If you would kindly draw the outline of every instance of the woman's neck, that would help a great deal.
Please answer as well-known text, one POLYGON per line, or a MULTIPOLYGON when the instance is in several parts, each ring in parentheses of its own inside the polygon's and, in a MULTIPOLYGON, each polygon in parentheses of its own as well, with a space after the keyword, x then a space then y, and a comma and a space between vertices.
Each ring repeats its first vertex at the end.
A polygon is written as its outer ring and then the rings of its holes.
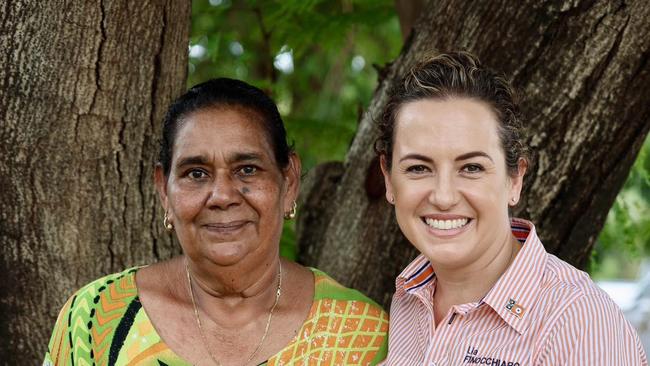
POLYGON ((280 278, 280 269, 281 263, 278 255, 262 263, 252 266, 243 263, 225 267, 197 265, 187 258, 182 262, 184 277, 191 276, 184 286, 189 302, 192 295, 189 291, 189 284, 191 283, 194 299, 199 310, 217 324, 224 327, 237 327, 247 323, 259 316, 265 316, 273 305, 276 299, 280 278))
POLYGON ((483 298, 513 262, 521 247, 519 243, 512 235, 508 235, 505 242, 493 256, 480 263, 460 268, 447 268, 434 266, 436 273, 436 287, 434 295, 434 304, 435 320, 437 324, 446 316, 450 308, 454 305, 476 302, 483 298))

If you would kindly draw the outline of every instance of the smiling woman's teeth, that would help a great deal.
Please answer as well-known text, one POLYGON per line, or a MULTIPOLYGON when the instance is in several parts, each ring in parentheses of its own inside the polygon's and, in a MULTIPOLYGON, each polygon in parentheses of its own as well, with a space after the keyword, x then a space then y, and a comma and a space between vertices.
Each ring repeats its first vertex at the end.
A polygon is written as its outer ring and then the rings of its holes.
POLYGON ((454 229, 461 227, 467 224, 468 220, 467 218, 451 220, 440 220, 428 218, 425 218, 425 222, 432 228, 445 230, 454 229))

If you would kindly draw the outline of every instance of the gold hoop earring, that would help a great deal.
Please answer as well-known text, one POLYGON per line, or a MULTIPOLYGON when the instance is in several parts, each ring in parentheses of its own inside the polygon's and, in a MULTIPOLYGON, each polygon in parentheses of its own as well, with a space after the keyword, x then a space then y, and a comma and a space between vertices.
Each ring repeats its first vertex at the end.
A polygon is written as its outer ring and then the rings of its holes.
POLYGON ((169 219, 168 214, 169 213, 165 212, 163 222, 163 224, 165 228, 168 232, 172 232, 174 229, 174 227, 172 221, 169 219))
POLYGON ((295 200, 294 199, 292 208, 287 212, 285 213, 284 218, 288 220, 294 219, 296 217, 297 209, 297 204, 295 200))

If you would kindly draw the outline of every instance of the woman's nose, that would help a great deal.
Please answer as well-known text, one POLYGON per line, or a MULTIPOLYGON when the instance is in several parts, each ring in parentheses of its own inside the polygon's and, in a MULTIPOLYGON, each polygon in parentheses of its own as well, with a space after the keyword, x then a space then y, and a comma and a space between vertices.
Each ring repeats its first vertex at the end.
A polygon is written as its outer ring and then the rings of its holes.
POLYGON ((458 191, 450 174, 438 174, 435 179, 431 192, 429 196, 429 201, 439 209, 442 210, 448 210, 458 203, 459 195, 458 191))
POLYGON ((239 204, 242 198, 241 193, 237 188, 236 184, 229 172, 219 171, 215 175, 215 177, 212 183, 206 205, 211 208, 227 209, 230 206, 239 204))

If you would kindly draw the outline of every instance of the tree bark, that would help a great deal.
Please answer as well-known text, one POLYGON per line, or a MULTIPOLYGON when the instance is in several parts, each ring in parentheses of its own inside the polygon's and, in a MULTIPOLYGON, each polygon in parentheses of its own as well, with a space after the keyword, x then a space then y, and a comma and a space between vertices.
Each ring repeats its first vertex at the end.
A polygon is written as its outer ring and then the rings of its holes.
POLYGON ((421 13, 423 9, 424 4, 424 0, 395 0, 395 8, 398 15, 400 26, 401 33, 404 40, 406 40, 410 35, 413 26, 421 13))
POLYGON ((385 202, 383 184, 372 147, 378 133, 375 121, 387 101, 387 91, 420 56, 431 51, 464 49, 476 54, 484 63, 510 76, 514 86, 525 96, 523 109, 530 135, 528 142, 534 152, 533 167, 527 174, 522 200, 513 215, 533 220, 548 251, 580 267, 585 265, 609 209, 622 185, 650 127, 650 74, 648 64, 650 41, 650 4, 642 0, 628 1, 581 0, 571 1, 526 0, 515 4, 510 1, 465 1, 439 0, 427 2, 401 55, 382 72, 380 83, 343 164, 330 163, 309 173, 301 198, 303 216, 299 217, 297 230, 302 262, 325 270, 346 285, 358 288, 387 306, 394 288, 394 278, 417 253, 399 232, 391 207, 385 202))
POLYGON ((54 320, 70 291, 101 275, 168 257, 178 251, 162 229, 162 216, 151 182, 163 115, 167 105, 183 90, 186 76, 190 5, 185 1, 62 1, 8 0, 0 5, 0 112, 2 123, 0 130, 0 208, 0 270, 3 274, 0 303, 1 331, 0 359, 2 364, 38 364, 42 360, 54 320))

